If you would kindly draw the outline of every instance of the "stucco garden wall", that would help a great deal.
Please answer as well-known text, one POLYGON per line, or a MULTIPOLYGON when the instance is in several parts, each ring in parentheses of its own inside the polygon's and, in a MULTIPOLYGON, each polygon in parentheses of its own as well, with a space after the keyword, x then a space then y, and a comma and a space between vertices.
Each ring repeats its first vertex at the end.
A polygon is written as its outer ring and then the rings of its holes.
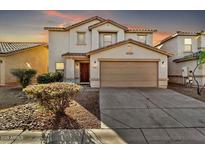
MULTIPOLYGON (((185 83, 185 79, 182 76, 182 70, 185 66, 186 67, 188 71, 193 71, 197 63, 196 59, 191 61, 187 61, 178 63, 172 62, 171 66, 170 64, 169 67, 169 82, 174 83, 183 84, 185 83)), ((196 70, 195 74, 200 85, 201 85, 205 84, 205 65, 204 65, 200 67, 196 70)), ((194 85, 197 83, 193 82, 194 85)))

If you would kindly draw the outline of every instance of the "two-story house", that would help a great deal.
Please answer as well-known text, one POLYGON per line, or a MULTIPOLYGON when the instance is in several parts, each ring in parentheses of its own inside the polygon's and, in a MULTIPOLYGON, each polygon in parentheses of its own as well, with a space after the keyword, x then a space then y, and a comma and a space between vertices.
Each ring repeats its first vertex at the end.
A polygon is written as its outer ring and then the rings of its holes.
POLYGON ((68 81, 85 84, 86 83, 90 84, 91 87, 159 87, 166 88, 168 79, 167 68, 167 57, 171 55, 171 53, 155 48, 152 44, 153 34, 156 30, 141 28, 134 26, 128 27, 114 21, 104 19, 100 17, 96 16, 66 27, 45 27, 44 29, 49 31, 49 72, 64 71, 65 80, 68 81))
MULTIPOLYGON (((173 55, 173 56, 169 58, 168 63, 168 70, 169 82, 174 83, 182 84, 186 84, 189 80, 189 77, 191 77, 193 71, 197 64, 198 60, 199 51, 205 49, 205 36, 204 32, 197 33, 195 32, 183 32, 179 31, 173 35, 163 40, 158 44, 156 46, 157 48, 168 51, 174 54, 173 55)), ((198 67, 198 68, 195 73, 196 74, 196 78, 199 82, 200 86, 205 84, 205 66, 201 66, 203 67, 198 67)), ((192 80, 195 85, 196 83, 192 80)))

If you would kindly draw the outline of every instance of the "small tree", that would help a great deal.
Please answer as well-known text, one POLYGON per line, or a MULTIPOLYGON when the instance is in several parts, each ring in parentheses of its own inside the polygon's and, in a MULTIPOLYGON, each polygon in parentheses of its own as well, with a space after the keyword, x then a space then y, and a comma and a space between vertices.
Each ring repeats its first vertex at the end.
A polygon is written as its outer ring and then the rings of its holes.
POLYGON ((192 74, 193 74, 193 78, 196 83, 197 87, 197 94, 200 95, 201 95, 202 92, 205 86, 205 84, 201 87, 200 88, 199 82, 196 78, 195 71, 196 73, 197 68, 201 67, 205 62, 205 50, 203 51, 199 51, 199 52, 196 58, 197 58, 197 62, 196 66, 193 71, 192 74))
POLYGON ((19 81, 19 82, 23 88, 24 88, 30 84, 31 82, 32 77, 34 77, 37 72, 35 71, 37 70, 31 69, 11 69, 11 74, 15 76, 19 81))

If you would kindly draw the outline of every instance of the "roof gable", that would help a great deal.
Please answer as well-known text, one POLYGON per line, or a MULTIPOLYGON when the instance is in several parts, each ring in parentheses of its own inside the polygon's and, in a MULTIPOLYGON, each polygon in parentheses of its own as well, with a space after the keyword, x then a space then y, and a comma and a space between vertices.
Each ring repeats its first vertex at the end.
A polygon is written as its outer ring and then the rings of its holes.
POLYGON ((87 55, 90 55, 98 53, 104 51, 114 48, 121 46, 125 44, 131 43, 133 44, 141 47, 144 48, 160 53, 168 56, 172 56, 173 54, 169 52, 156 48, 152 46, 150 46, 146 44, 130 39, 126 40, 119 42, 116 43, 105 47, 99 48, 95 50, 93 50, 87 53, 87 55))
POLYGON ((127 30, 129 29, 125 26, 111 20, 106 20, 101 22, 100 22, 91 26, 89 26, 89 30, 91 30, 100 26, 108 23, 120 28, 126 31, 127 30))
POLYGON ((66 27, 44 27, 44 30, 59 31, 67 31, 71 29, 82 25, 90 22, 95 20, 99 20, 101 22, 105 20, 105 19, 102 18, 98 16, 95 16, 87 19, 74 24, 66 27))

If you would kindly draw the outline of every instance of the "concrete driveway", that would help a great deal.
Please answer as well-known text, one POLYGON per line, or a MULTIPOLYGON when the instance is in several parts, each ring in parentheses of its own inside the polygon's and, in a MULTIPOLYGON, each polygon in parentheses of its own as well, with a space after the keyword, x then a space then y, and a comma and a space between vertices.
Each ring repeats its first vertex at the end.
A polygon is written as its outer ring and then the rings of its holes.
POLYGON ((127 143, 205 143, 205 103, 184 95, 168 89, 146 88, 100 88, 100 105, 102 125, 101 126, 104 130, 108 130, 112 129, 122 139, 127 143))

